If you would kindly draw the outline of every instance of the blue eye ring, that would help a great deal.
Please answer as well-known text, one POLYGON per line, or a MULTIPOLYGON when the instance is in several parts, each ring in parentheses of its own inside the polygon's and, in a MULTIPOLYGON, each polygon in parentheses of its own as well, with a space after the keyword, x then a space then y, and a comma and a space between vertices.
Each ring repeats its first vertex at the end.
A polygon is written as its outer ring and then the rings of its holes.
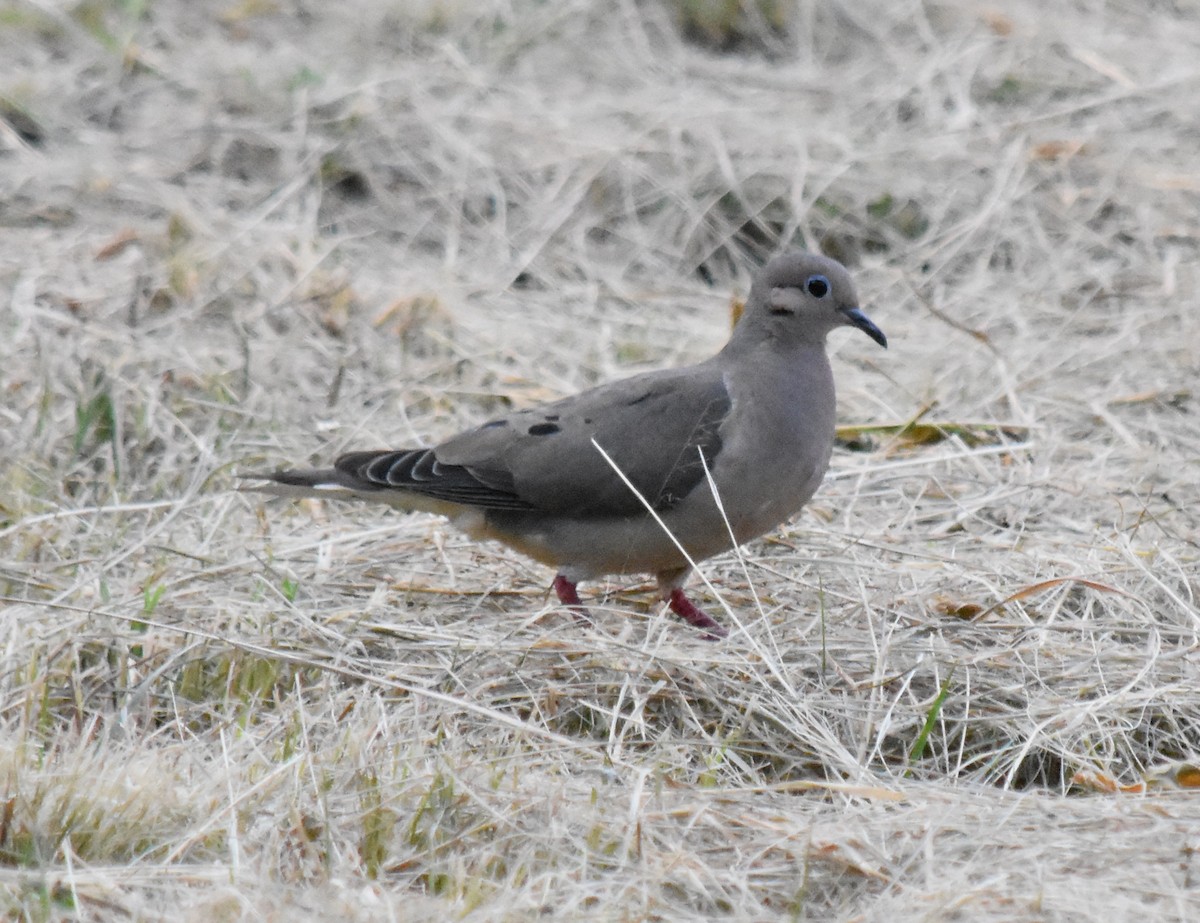
POLYGON ((805 291, 811 296, 819 299, 824 297, 829 293, 831 286, 828 279, 824 276, 819 274, 811 275, 805 282, 804 287, 805 291))

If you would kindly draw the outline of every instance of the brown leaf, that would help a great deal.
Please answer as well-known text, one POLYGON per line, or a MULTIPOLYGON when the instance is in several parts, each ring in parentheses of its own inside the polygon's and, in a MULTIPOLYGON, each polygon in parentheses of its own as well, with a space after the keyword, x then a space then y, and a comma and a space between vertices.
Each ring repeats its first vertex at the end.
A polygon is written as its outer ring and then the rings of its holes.
POLYGON ((139 236, 134 229, 127 227, 119 231, 97 250, 94 258, 98 263, 113 259, 134 243, 139 241, 139 236))
POLYGON ((1085 148, 1084 142, 1077 140, 1070 140, 1060 139, 1048 141, 1035 145, 1030 151, 1029 156, 1030 160, 1055 161, 1068 161, 1085 148))
POLYGON ((1161 788, 1177 788, 1183 790, 1200 790, 1200 765, 1193 762, 1178 761, 1151 768, 1145 775, 1147 784, 1161 788))
POLYGON ((731 327, 734 327, 740 320, 744 312, 746 304, 746 300, 735 296, 731 298, 730 307, 731 327))
POLYGON ((941 595, 934 600, 934 610, 942 615, 968 620, 976 618, 985 608, 982 604, 956 601, 941 595))
POLYGON ((1071 777, 1071 784, 1093 791, 1111 794, 1123 793, 1128 794, 1143 793, 1146 789, 1146 782, 1140 782, 1127 785, 1120 785, 1115 778, 1108 774, 1095 770, 1079 770, 1071 777))
POLYGON ((1026 586, 981 612, 976 618, 981 619, 986 616, 1012 602, 1023 600, 1046 590, 1065 584, 1075 584, 1102 592, 1111 593, 1133 599, 1139 598, 1118 588, 1085 578, 1069 576, 1042 581, 1026 586))
POLYGON ((981 13, 981 17, 994 34, 1001 37, 1009 37, 1012 33, 1014 29, 1014 24, 1012 19, 1006 15, 994 10, 986 10, 981 13))

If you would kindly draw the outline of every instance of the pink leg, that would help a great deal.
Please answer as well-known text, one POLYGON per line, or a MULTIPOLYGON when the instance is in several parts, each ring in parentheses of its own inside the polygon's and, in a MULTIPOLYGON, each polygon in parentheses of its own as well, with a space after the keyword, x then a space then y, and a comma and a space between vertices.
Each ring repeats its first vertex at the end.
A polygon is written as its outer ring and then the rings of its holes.
POLYGON ((680 587, 671 588, 668 600, 670 609, 692 626, 706 630, 704 640, 718 640, 728 635, 727 630, 688 599, 680 587))
POLYGON ((591 624, 590 614, 579 598, 576 585, 561 574, 557 574, 552 583, 552 586, 562 604, 571 610, 579 620, 591 624))

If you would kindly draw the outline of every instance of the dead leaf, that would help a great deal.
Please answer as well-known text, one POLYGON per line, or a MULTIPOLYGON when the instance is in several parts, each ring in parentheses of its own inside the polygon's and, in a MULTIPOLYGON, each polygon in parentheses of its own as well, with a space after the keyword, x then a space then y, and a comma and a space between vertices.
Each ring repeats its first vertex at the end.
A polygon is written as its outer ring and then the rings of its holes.
POLYGON ((984 445, 998 445, 1006 442, 1025 442, 1029 437, 1031 428, 1018 424, 995 422, 957 422, 953 421, 919 422, 914 419, 908 422, 891 424, 858 424, 837 426, 836 438, 843 443, 857 443, 870 436, 886 437, 903 447, 931 445, 956 437, 969 447, 984 445))
POLYGON ((217 18, 223 25, 230 26, 237 25, 253 18, 268 16, 279 12, 280 6, 277 0, 241 0, 219 14, 217 18))
POLYGON ((994 10, 986 10, 981 13, 981 17, 994 34, 1001 37, 1009 37, 1012 33, 1014 29, 1014 24, 1012 19, 1006 15, 994 10))
POLYGON ((984 610, 984 606, 976 603, 958 602, 947 597, 939 596, 934 601, 934 610, 940 614, 966 620, 974 619, 984 610))
POLYGON ((731 327, 734 327, 740 320, 744 313, 746 302, 744 298, 735 296, 731 298, 730 307, 731 327))
POLYGON ((1043 142, 1032 147, 1029 154, 1029 159, 1045 161, 1067 161, 1084 150, 1085 146, 1083 141, 1072 139, 1062 139, 1043 142))
POLYGON ((372 318, 371 325, 377 329, 386 328, 400 338, 405 338, 411 332, 421 327, 437 316, 444 314, 441 303, 436 295, 421 294, 393 300, 372 318))
POLYGON ((1146 783, 1151 786, 1163 788, 1175 788, 1183 790, 1194 791, 1200 790, 1200 764, 1186 761, 1176 761, 1151 768, 1145 774, 1146 783))
POLYGON ((1024 587, 997 603, 982 611, 974 619, 981 619, 1015 601, 1020 601, 1049 589, 1065 584, 1077 584, 1097 591, 1110 593, 1136 600, 1136 596, 1120 589, 1085 578, 1077 577, 1062 577, 1043 581, 1024 587))
POLYGON ((127 227, 119 231, 97 250, 94 259, 98 262, 103 262, 115 258, 132 244, 139 241, 139 236, 134 229, 127 227))
POLYGON ((1136 794, 1143 793, 1146 789, 1146 782, 1141 782, 1124 785, 1119 784, 1115 778, 1108 774, 1095 770, 1079 770, 1071 777, 1071 784, 1093 791, 1109 794, 1136 794))

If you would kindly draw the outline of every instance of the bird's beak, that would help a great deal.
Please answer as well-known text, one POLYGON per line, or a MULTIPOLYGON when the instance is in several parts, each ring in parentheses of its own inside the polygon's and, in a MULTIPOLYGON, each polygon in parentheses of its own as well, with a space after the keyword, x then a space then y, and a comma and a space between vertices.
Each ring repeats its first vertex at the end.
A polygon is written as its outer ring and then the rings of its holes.
POLYGON ((882 347, 887 349, 887 340, 884 334, 867 316, 860 308, 855 306, 838 309, 847 319, 849 324, 863 331, 882 347))

